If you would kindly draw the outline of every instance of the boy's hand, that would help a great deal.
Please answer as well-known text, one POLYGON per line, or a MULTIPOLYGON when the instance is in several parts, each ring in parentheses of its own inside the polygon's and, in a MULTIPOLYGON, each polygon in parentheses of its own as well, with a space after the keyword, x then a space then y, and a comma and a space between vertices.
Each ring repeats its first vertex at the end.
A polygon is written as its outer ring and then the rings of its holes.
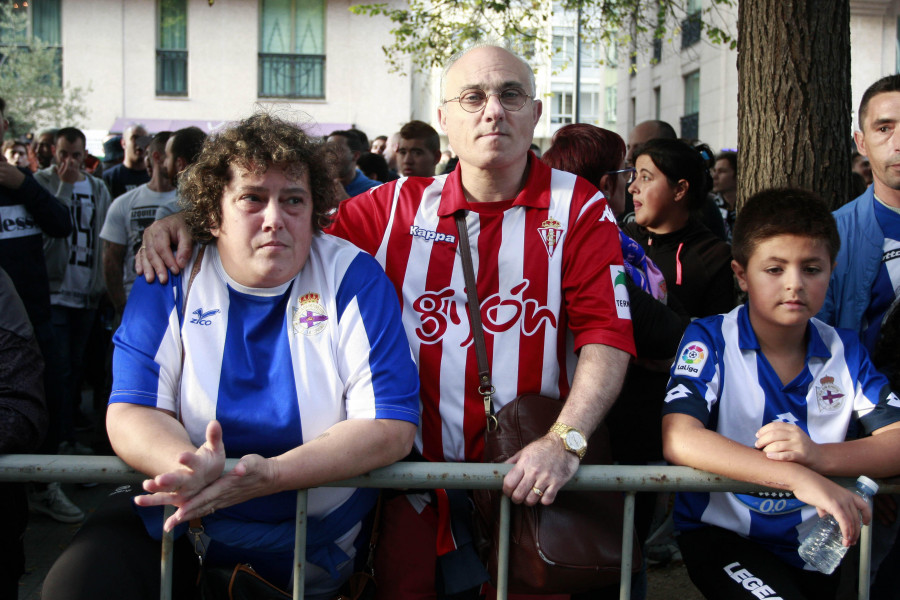
POLYGON ((826 514, 832 515, 839 524, 843 537, 843 546, 849 546, 855 544, 860 534, 860 512, 863 523, 867 524, 871 522, 872 514, 867 502, 861 497, 849 490, 844 488, 821 476, 809 471, 808 477, 804 477, 802 481, 798 482, 793 490, 795 496, 800 500, 815 507, 820 517, 826 514))
POLYGON ((803 465, 817 472, 821 471, 821 453, 819 445, 812 441, 804 431, 796 425, 782 422, 772 422, 757 430, 755 447, 766 453, 767 458, 774 460, 793 462, 803 465))

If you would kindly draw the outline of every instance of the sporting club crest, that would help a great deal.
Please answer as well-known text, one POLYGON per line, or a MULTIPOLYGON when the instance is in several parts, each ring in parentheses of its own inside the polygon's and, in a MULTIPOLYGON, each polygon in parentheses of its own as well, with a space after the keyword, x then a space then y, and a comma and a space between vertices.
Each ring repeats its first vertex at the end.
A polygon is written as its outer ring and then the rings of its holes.
POLYGON ((552 258, 556 248, 561 242, 564 234, 564 230, 561 225, 561 223, 554 218, 550 217, 542 223, 538 230, 548 254, 548 256, 552 258))

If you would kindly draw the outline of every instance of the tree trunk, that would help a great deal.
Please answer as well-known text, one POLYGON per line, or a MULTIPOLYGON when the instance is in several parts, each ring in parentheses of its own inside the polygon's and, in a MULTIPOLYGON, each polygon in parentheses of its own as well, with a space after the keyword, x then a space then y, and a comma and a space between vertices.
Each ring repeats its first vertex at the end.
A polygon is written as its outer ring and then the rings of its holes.
POLYGON ((849 136, 851 129, 850 46, 850 0, 739 0, 738 45, 739 95, 738 100, 738 209, 753 194, 766 188, 792 186, 816 191, 833 209, 846 202, 850 194, 849 136))

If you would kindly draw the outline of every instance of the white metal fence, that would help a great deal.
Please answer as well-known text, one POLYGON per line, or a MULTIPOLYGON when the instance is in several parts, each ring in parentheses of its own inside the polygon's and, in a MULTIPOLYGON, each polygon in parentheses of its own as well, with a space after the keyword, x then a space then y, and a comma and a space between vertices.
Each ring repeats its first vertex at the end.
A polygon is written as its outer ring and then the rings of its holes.
MULTIPOLYGON (((612 466, 581 466, 564 490, 625 491, 625 505, 622 556, 622 573, 627 575, 620 579, 620 600, 630 599, 632 539, 635 492, 718 491, 745 492, 763 491, 769 489, 686 467, 612 466)), ((505 464, 403 462, 395 464, 354 478, 332 483, 327 487, 361 487, 415 489, 501 489, 503 477, 512 466, 505 464)), ((117 457, 30 455, 0 455, 0 481, 39 481, 121 483, 141 483, 146 477, 128 466, 117 457)), ((307 491, 302 489, 298 493, 295 546, 294 599, 304 599, 307 491)), ((507 600, 508 543, 510 503, 505 496, 501 504, 497 592, 499 600, 507 600)), ((859 600, 868 600, 871 527, 865 526, 860 539, 859 600)), ((173 539, 168 533, 162 540, 160 599, 171 599, 172 572, 171 563, 173 539)), ((900 479, 881 483, 879 493, 900 493, 900 479)), ((835 480, 849 487, 853 485, 853 478, 835 480)), ((230 458, 226 463, 226 470, 233 468, 237 461, 230 458)))

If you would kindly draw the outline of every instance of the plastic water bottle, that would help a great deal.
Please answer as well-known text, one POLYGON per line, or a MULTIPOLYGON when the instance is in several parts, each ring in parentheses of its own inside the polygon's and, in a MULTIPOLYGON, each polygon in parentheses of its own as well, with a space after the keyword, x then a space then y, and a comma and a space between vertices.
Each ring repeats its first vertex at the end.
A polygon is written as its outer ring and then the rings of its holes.
MULTIPOLYGON (((827 515, 819 520, 809 534, 802 542, 798 550, 799 554, 807 564, 825 574, 831 574, 841 562, 848 549, 842 542, 843 538, 839 525, 832 515, 827 515)), ((869 502, 878 489, 878 485, 868 477, 860 476, 857 481, 854 492, 869 502)))

